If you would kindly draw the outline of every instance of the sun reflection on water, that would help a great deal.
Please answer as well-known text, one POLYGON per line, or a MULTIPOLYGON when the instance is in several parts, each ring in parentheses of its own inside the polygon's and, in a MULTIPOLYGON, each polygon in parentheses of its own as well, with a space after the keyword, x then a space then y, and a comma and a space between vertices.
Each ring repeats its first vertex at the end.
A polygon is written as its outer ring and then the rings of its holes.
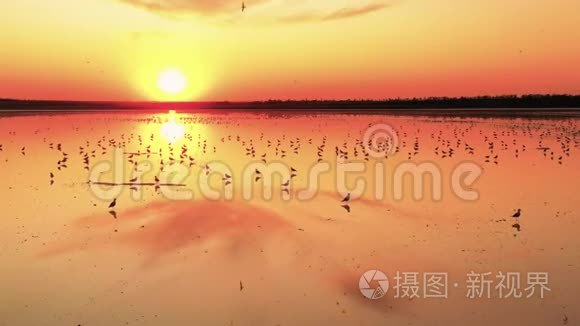
POLYGON ((172 143, 177 141, 183 138, 185 134, 185 130, 184 126, 176 121, 176 114, 175 110, 170 110, 168 114, 167 121, 162 124, 161 131, 162 136, 170 142, 172 143))

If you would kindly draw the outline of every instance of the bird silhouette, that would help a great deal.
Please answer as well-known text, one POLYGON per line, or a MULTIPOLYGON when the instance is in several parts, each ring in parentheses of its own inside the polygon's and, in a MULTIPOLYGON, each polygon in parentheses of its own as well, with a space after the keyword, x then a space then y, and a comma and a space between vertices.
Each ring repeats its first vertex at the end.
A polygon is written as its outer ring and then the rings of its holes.
POLYGON ((241 11, 244 12, 246 8, 245 2, 242 2, 242 4, 241 11))
POLYGON ((349 202, 351 197, 350 193, 348 193, 343 199, 341 202, 349 202))
POLYGON ((117 200, 116 198, 109 204, 109 208, 113 208, 115 207, 117 203, 116 200, 117 200))
POLYGON ((515 223, 511 226, 514 228, 520 233, 521 227, 519 223, 519 219, 521 215, 521 209, 518 208, 514 214, 511 217, 515 219, 515 223))

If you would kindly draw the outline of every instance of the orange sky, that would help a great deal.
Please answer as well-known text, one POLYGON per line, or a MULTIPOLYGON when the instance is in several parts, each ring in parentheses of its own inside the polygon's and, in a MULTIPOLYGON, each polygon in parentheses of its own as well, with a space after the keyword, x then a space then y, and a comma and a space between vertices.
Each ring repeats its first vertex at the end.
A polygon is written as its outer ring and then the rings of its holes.
POLYGON ((2 3, 0 13, 0 97, 45 99, 120 100, 240 100, 324 98, 331 99, 529 93, 580 93, 580 0, 486 0, 476 1, 454 0, 334 0, 246 0, 247 10, 241 13, 240 0, 7 0, 2 3), (168 67, 184 72, 188 82, 186 90, 176 95, 165 94, 158 89, 157 78, 168 67))

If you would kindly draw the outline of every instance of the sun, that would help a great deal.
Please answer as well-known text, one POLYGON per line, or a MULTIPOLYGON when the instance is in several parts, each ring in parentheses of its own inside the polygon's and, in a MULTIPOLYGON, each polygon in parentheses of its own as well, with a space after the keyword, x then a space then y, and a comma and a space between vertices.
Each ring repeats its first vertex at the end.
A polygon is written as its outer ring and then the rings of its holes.
POLYGON ((176 69, 168 69, 161 72, 158 78, 158 85, 160 89, 164 92, 168 94, 177 94, 181 92, 186 88, 187 84, 187 80, 184 74, 180 70, 176 69))

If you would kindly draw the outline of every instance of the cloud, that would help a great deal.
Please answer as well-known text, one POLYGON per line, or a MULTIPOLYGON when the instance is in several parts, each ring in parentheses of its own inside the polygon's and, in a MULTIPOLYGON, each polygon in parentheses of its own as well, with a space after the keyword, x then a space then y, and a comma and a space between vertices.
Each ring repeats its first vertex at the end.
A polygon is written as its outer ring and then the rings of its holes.
POLYGON ((362 15, 381 10, 387 7, 389 5, 382 3, 377 3, 375 4, 371 4, 363 7, 355 8, 343 8, 328 15, 321 20, 331 20, 349 18, 362 15))
POLYGON ((314 21, 320 20, 321 17, 317 15, 301 13, 301 14, 290 15, 281 17, 277 20, 280 22, 285 23, 300 23, 314 21))
POLYGON ((280 22, 291 23, 299 23, 317 21, 330 21, 343 19, 355 17, 365 15, 374 12, 382 10, 389 7, 393 6, 393 4, 381 3, 373 3, 365 6, 359 7, 354 7, 342 8, 333 12, 329 14, 318 14, 304 13, 292 15, 284 16, 279 19, 280 22))
MULTIPOLYGON (((294 5, 278 0, 244 0, 248 8, 256 9, 259 5, 268 4, 267 8, 262 7, 259 11, 262 16, 254 14, 253 19, 259 20, 265 16, 276 17, 274 21, 285 23, 294 23, 339 20, 364 15, 384 9, 393 5, 393 3, 375 2, 368 3, 364 5, 343 8, 329 12, 325 12, 322 8, 313 9, 311 4, 304 7, 302 13, 289 14, 278 18, 275 13, 282 9, 285 11, 294 5)), ((116 0, 124 3, 150 11, 157 14, 176 17, 177 15, 198 14, 196 15, 214 16, 231 13, 239 14, 241 7, 242 0, 116 0)))
POLYGON ((143 8, 152 12, 165 14, 170 13, 180 13, 215 14, 229 10, 236 10, 241 4, 241 2, 237 0, 118 0, 124 3, 143 8))
MULTIPOLYGON (((114 240, 116 245, 125 245, 143 250, 146 265, 152 265, 163 257, 192 245, 199 245, 205 241, 219 241, 241 245, 240 239, 252 238, 264 240, 266 236, 294 228, 280 215, 270 210, 254 206, 244 202, 224 202, 199 200, 186 202, 172 201, 167 202, 163 201, 155 202, 145 206, 137 207, 118 212, 118 219, 114 219, 107 213, 82 217, 76 224, 77 230, 91 230, 91 235, 87 237, 86 233, 77 232, 77 237, 70 236, 65 240, 48 247, 40 253, 40 257, 51 257, 87 249, 96 249, 108 245, 105 239, 109 238, 112 229, 119 229, 114 240)), ((229 249, 237 246, 228 246, 229 249)))

